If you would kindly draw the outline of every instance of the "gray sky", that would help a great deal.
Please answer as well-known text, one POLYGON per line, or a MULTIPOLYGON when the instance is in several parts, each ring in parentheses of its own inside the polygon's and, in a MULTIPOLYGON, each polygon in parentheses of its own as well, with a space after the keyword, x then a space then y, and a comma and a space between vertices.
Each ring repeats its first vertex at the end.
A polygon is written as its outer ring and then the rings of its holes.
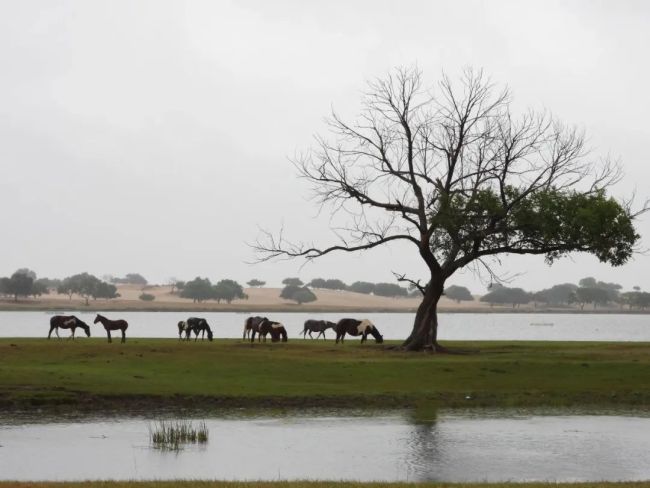
MULTIPOLYGON (((407 247, 395 246, 358 255, 335 255, 302 267, 302 260, 251 266, 252 252, 245 244, 257 238, 259 226, 276 229, 284 224, 286 236, 331 243, 328 215, 320 215, 307 199, 309 187, 297 177, 287 158, 312 146, 314 133, 323 133, 323 119, 332 106, 345 115, 355 115, 366 79, 381 76, 395 66, 417 64, 432 85, 443 71, 453 76, 466 66, 484 68, 494 81, 510 85, 517 106, 549 109, 561 119, 585 129, 594 153, 620 158, 627 176, 613 193, 627 198, 636 190, 638 203, 650 195, 647 142, 650 138, 650 68, 647 50, 650 45, 650 2, 562 1, 300 1, 62 1, 0 0, 0 230, 0 276, 9 274, 19 267, 31 267, 41 276, 61 277, 85 270, 98 275, 140 272, 153 282, 173 276, 189 280, 197 275, 245 281, 255 276, 275 285, 285 276, 336 277, 346 280, 392 281, 391 270, 419 275, 419 258, 407 247)), ((650 256, 641 255, 619 269, 599 264, 595 258, 577 255, 548 268, 539 257, 503 257, 503 271, 521 274, 511 285, 535 289, 588 276, 650 290, 650 256)), ((480 293, 485 288, 473 274, 463 273, 451 280, 480 293)), ((637 224, 645 247, 649 247, 650 217, 644 216, 637 224)))

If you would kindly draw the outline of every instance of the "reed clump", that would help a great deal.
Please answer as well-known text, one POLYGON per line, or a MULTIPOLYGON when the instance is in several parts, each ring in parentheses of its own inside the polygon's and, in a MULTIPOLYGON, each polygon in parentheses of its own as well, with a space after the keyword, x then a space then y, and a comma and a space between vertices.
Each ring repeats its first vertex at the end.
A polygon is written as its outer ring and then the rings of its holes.
POLYGON ((157 422, 149 428, 151 445, 155 448, 166 450, 172 450, 177 451, 181 449, 187 444, 204 444, 208 442, 209 435, 210 434, 204 420, 195 425, 192 421, 187 420, 175 421, 168 421, 162 420, 157 422))

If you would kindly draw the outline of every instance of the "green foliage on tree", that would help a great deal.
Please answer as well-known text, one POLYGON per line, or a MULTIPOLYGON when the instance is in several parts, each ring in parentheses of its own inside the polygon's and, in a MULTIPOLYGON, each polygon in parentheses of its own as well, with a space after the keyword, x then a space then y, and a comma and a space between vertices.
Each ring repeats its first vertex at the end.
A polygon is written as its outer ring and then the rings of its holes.
POLYGON ((575 303, 579 305, 582 310, 586 304, 593 304, 594 309, 595 308, 606 305, 610 300, 610 294, 607 289, 594 287, 585 287, 581 286, 575 290, 571 297, 571 303, 575 303))
POLYGON ((375 284, 370 282, 357 281, 351 284, 348 288, 348 290, 353 292, 365 294, 372 294, 375 289, 375 284))
POLYGON ((454 300, 458 303, 462 301, 473 301, 474 299, 471 293, 468 288, 461 286, 453 285, 445 288, 444 293, 448 298, 454 300))
POLYGON ((50 280, 46 278, 40 278, 33 282, 31 293, 33 297, 44 295, 48 295, 51 288, 50 284, 55 280, 50 280))
POLYGON ((621 302, 626 305, 628 305, 630 309, 636 308, 637 309, 644 310, 650 308, 650 293, 646 292, 641 292, 640 287, 634 286, 635 291, 630 292, 626 292, 621 295, 621 302), (635 290, 638 288, 639 290, 635 290))
POLYGON ((215 299, 215 290, 208 278, 204 278, 196 277, 194 280, 186 282, 180 293, 180 297, 185 298, 192 299, 194 303, 198 302, 200 303, 206 300, 215 299))
POLYGON ((154 301, 156 297, 153 294, 145 293, 144 292, 139 295, 139 299, 143 301, 154 301))
POLYGON ((263 281, 257 279, 253 279, 246 283, 250 288, 254 288, 263 287, 266 283, 267 282, 263 281))
POLYGON ((489 303, 492 307, 495 304, 499 304, 503 305, 507 304, 513 306, 513 308, 520 306, 518 305, 529 303, 531 300, 531 294, 520 288, 511 288, 503 286, 500 286, 481 297, 480 301, 489 303))
POLYGON ((224 300, 229 304, 236 299, 246 299, 249 297, 244 293, 242 285, 233 280, 225 279, 218 282, 214 287, 214 297, 218 303, 222 300, 224 300))
POLYGON ((308 287, 304 287, 295 285, 286 285, 280 293, 280 297, 284 299, 294 301, 300 304, 312 302, 317 300, 316 296, 308 287))
POLYGON ((141 274, 137 273, 128 273, 122 278, 112 278, 111 282, 117 284, 130 284, 139 285, 143 286, 148 284, 148 281, 141 274))
POLYGON ((120 293, 117 293, 117 289, 115 285, 99 280, 95 282, 93 290, 91 294, 94 299, 112 299, 120 297, 120 293))
POLYGON ((316 278, 310 281, 307 286, 314 288, 326 289, 337 290, 347 290, 348 286, 340 279, 330 279, 316 278))
POLYGON ((578 287, 574 284, 568 283, 555 285, 550 288, 538 291, 533 294, 533 299, 536 301, 551 305, 567 305, 571 303, 571 298, 573 294, 578 287))
POLYGON ((71 300, 73 295, 78 295, 85 299, 85 304, 88 305, 91 297, 95 299, 100 298, 111 299, 119 297, 116 291, 116 287, 109 283, 103 281, 91 274, 84 272, 67 277, 63 279, 57 289, 57 293, 62 294, 67 294, 71 300))
POLYGON ((377 296, 388 297, 405 297, 409 294, 407 289, 396 284, 392 283, 376 283, 374 287, 373 294, 377 296))
POLYGON ((12 274, 3 284, 4 293, 13 296, 15 301, 17 301, 19 296, 23 296, 26 297, 32 294, 34 280, 36 275, 26 272, 25 269, 21 269, 12 274))
POLYGON ((295 277, 289 277, 291 278, 286 278, 281 282, 286 286, 295 286, 300 287, 304 285, 304 283, 299 278, 295 277))

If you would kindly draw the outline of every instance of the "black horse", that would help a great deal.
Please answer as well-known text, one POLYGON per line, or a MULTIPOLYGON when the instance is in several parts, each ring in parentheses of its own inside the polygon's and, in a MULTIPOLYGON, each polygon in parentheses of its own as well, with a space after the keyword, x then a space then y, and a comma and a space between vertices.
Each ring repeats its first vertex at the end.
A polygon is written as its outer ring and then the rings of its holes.
MULTIPOLYGON (((186 341, 190 339, 191 332, 194 332, 195 336, 195 343, 198 339, 199 334, 200 332, 202 341, 203 341, 206 334, 209 341, 213 341, 213 333, 206 319, 194 317, 190 317, 185 321, 186 327, 185 331, 186 337, 186 341)), ((180 327, 183 322, 179 322, 179 338, 181 333, 180 327)))
POLYGON ((270 333, 272 342, 279 342, 277 341, 287 342, 288 338, 285 327, 281 323, 268 320, 266 317, 259 323, 258 330, 252 329, 251 342, 253 342, 257 331, 259 335, 258 341, 263 338, 263 341, 266 342, 266 336, 270 333))
POLYGON ((361 343, 365 342, 368 334, 372 335, 375 339, 376 343, 383 343, 383 337, 371 321, 367 319, 361 320, 347 318, 343 318, 337 323, 335 329, 337 335, 336 340, 336 344, 340 340, 342 344, 346 334, 354 336, 362 335, 361 343))
POLYGON ((128 327, 128 321, 120 319, 116 320, 111 320, 99 314, 98 313, 94 321, 94 324, 101 323, 104 327, 107 333, 107 338, 109 343, 112 343, 111 330, 120 330, 122 335, 121 343, 126 342, 125 332, 128 327))
POLYGON ((336 326, 336 324, 332 322, 323 320, 314 320, 310 319, 304 322, 303 338, 307 338, 306 337, 307 332, 313 340, 312 332, 318 332, 317 339, 322 335, 324 340, 326 340, 325 331, 328 329, 334 329, 336 326))
POLYGON ((91 335, 89 326, 75 316, 67 316, 57 315, 50 318, 50 329, 48 335, 49 340, 53 330, 55 331, 57 338, 60 338, 58 331, 59 328, 66 329, 71 329, 71 336, 68 338, 74 340, 76 327, 83 329, 88 338, 91 335))
POLYGON ((245 340, 252 335, 251 334, 259 333, 259 325, 265 320, 269 320, 265 317, 255 316, 250 316, 245 321, 242 340, 245 340))

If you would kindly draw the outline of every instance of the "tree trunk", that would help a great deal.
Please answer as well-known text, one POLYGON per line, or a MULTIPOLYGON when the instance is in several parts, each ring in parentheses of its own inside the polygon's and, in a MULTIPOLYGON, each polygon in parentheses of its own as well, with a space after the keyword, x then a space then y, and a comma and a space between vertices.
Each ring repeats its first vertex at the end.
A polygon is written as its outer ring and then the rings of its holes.
POLYGON ((432 280, 425 289, 425 293, 422 301, 416 313, 413 329, 410 335, 402 345, 404 349, 411 351, 429 350, 434 351, 444 351, 445 349, 437 343, 437 329, 438 325, 437 312, 437 307, 439 300, 442 295, 444 287, 444 282, 435 282, 432 280))

